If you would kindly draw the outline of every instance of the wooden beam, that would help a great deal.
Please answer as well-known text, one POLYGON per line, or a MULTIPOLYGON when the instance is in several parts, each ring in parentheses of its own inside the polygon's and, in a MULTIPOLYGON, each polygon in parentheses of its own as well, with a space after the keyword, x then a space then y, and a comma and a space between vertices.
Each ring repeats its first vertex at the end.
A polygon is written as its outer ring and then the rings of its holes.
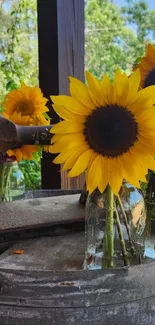
POLYGON ((84 207, 78 203, 79 198, 79 194, 71 195, 60 196, 52 197, 47 197, 41 198, 20 200, 20 205, 18 199, 17 201, 1 203, 0 206, 0 236, 2 232, 12 231, 30 229, 40 227, 44 227, 52 225, 56 225, 73 223, 84 221, 85 217, 84 214, 84 207))
MULTIPOLYGON (((51 94, 69 94, 69 83, 68 76, 74 76, 83 81, 84 79, 84 0, 38 0, 38 26, 39 48, 39 78, 40 86, 45 96, 47 97, 51 94)), ((84 177, 83 175, 74 179, 69 180, 66 176, 66 172, 58 173, 61 167, 53 164, 52 163, 53 156, 49 154, 43 154, 42 165, 42 188, 56 188, 60 187, 60 182, 62 188, 82 188, 84 183, 84 177)), ((59 120, 49 103, 50 115, 52 118, 52 123, 55 123, 59 120)))
MULTIPOLYGON (((68 76, 73 76, 78 78, 82 81, 84 81, 84 0, 57 0, 58 8, 58 37, 59 35, 58 44, 58 50, 59 72, 59 94, 69 94, 69 81, 68 76)), ((61 187, 65 189, 82 188, 84 184, 84 175, 71 179, 67 179, 67 172, 63 171, 61 174, 61 187)))
MULTIPOLYGON (((39 54, 39 84, 43 92, 44 96, 48 98, 52 94, 57 95, 59 91, 58 76, 58 42, 57 19, 57 0, 37 0, 38 8, 38 32, 39 54)), ((53 158, 54 160, 54 155, 47 153, 43 153, 43 156, 41 164, 42 178, 42 189, 61 188, 61 183, 60 166, 52 163, 53 158)), ((58 122, 58 117, 54 111, 51 106, 51 102, 49 100, 48 105, 50 110, 49 114, 52 119, 52 124, 58 122)))

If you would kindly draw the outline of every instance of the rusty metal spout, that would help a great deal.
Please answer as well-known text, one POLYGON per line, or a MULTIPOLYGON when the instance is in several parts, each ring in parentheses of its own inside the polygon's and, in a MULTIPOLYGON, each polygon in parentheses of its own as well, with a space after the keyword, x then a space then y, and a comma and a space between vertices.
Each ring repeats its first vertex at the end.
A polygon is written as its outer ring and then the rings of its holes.
POLYGON ((45 126, 20 126, 15 124, 11 121, 0 115, 0 160, 2 160, 4 155, 6 154, 7 150, 21 147, 23 145, 49 145, 51 140, 52 134, 49 132, 52 126, 53 125, 45 126))

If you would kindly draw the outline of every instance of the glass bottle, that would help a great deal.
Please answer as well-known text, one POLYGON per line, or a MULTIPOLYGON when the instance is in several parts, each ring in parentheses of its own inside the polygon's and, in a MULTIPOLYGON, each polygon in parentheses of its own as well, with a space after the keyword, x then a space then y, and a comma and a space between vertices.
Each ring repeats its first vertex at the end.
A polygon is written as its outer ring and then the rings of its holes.
POLYGON ((21 170, 20 169, 15 157, 9 157, 6 155, 3 162, 4 163, 0 163, 0 201, 4 202, 9 201, 19 200, 25 198, 25 187, 24 176, 21 170))
MULTIPOLYGON (((119 193, 119 199, 115 197, 115 210, 117 213, 114 212, 113 235, 114 255, 113 253, 113 266, 116 267, 134 265, 142 263, 144 252, 145 235, 146 215, 145 202, 141 191, 124 180, 119 193)), ((109 257, 106 251, 106 244, 107 238, 106 227, 108 206, 107 193, 107 188, 102 194, 96 189, 92 194, 88 196, 85 209, 85 214, 86 218, 85 223, 86 242, 85 263, 85 268, 90 269, 100 269, 108 267, 107 261, 109 257)))

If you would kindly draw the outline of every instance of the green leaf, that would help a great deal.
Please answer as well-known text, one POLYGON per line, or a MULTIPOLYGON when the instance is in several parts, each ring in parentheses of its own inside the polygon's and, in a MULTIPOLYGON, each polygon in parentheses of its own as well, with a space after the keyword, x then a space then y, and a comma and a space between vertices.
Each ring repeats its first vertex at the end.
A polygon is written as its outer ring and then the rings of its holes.
POLYGON ((9 14, 12 16, 16 14, 16 11, 14 10, 9 14))

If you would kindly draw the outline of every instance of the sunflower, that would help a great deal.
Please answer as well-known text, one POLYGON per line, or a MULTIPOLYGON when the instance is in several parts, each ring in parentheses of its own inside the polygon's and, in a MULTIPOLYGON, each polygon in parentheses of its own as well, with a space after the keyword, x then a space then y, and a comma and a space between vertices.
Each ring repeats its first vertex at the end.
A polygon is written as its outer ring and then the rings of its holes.
POLYGON ((54 126, 51 131, 54 135, 52 141, 51 153, 60 153, 53 161, 58 164, 64 163, 63 170, 70 170, 67 177, 75 177, 87 170, 86 179, 87 188, 89 193, 93 192, 97 187, 102 193, 109 183, 114 193, 117 195, 123 179, 136 186, 140 187, 139 181, 145 181, 148 168, 155 170, 155 163, 154 159, 155 153, 155 112, 152 105, 154 101, 155 86, 151 86, 139 91, 140 77, 140 73, 138 69, 128 78, 124 73, 122 75, 118 68, 112 84, 106 74, 100 83, 91 73, 87 72, 86 77, 88 83, 88 87, 76 78, 70 77, 70 90, 71 96, 51 96, 53 103, 53 107, 57 114, 64 120, 54 126))
POLYGON ((149 44, 148 44, 146 48, 146 52, 144 57, 143 57, 141 61, 137 66, 136 64, 136 68, 139 68, 141 76, 141 80, 140 84, 141 88, 144 88, 153 85, 155 85, 155 45, 149 44))
POLYGON ((39 87, 31 87, 27 86, 23 83, 19 89, 17 89, 13 90, 7 94, 5 99, 2 104, 3 107, 6 113, 10 116, 15 112, 20 113, 22 117, 23 116, 33 116, 37 114, 41 114, 48 111, 48 109, 46 106, 47 100, 43 95, 39 87))
MULTIPOLYGON (((7 154, 9 157, 14 156, 16 157, 17 161, 21 161, 23 159, 33 159, 33 153, 37 151, 38 151, 38 146, 34 145, 24 145, 20 148, 7 150, 7 154)), ((6 117, 8 119, 14 122, 15 124, 20 125, 27 126, 31 124, 31 120, 29 116, 22 116, 21 113, 14 112, 11 117, 7 114, 4 112, 1 114, 6 117)))

